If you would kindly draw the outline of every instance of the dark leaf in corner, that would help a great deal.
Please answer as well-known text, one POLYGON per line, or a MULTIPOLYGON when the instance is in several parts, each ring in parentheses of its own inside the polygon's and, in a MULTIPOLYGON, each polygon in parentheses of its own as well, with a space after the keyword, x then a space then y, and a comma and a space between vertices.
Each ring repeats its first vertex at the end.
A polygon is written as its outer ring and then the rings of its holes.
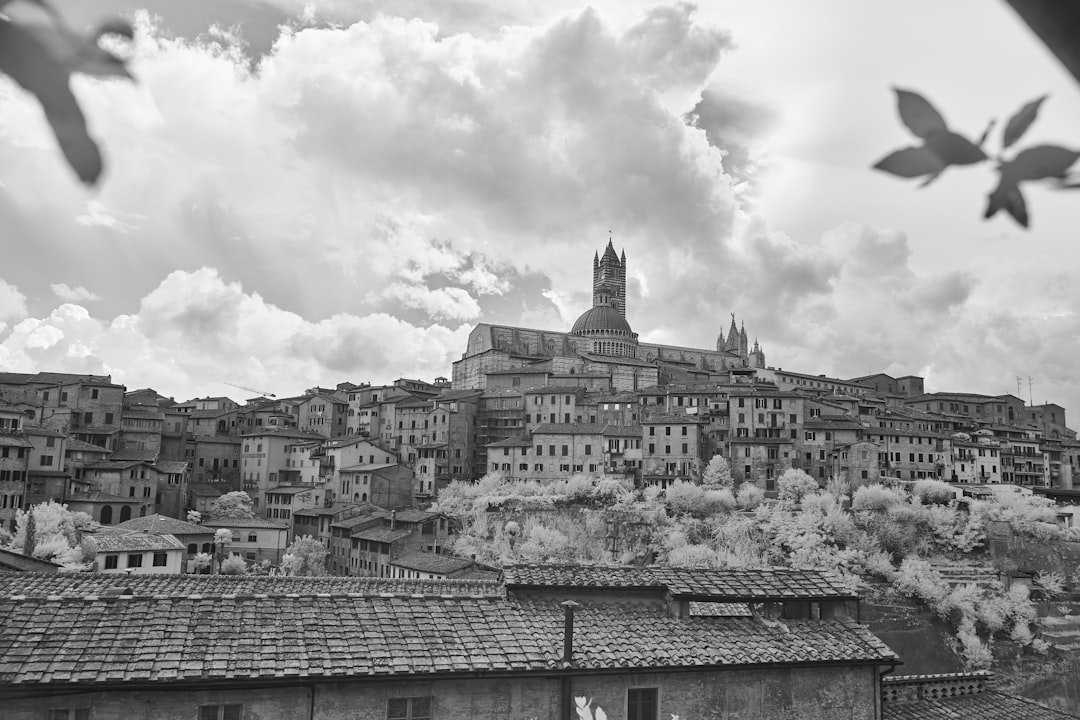
POLYGON ((926 145, 939 159, 943 165, 972 165, 988 158, 983 150, 966 138, 956 133, 947 131, 932 132, 926 138, 926 145))
POLYGON ((82 182, 93 185, 102 173, 102 159, 98 147, 88 134, 84 116, 69 86, 69 71, 55 59, 36 34, 28 32, 22 27, 0 18, 0 69, 26 90, 37 96, 64 155, 82 182))
POLYGON ((873 168, 902 177, 909 178, 938 173, 946 167, 935 154, 925 147, 907 147, 889 154, 875 164, 873 168))
POLYGON ((988 205, 983 218, 989 219, 1000 210, 1006 210, 1022 227, 1027 228, 1029 224, 1029 219, 1025 200, 1018 185, 1010 181, 1003 176, 998 186, 990 194, 988 198, 988 205))
POLYGON ((931 133, 947 131, 947 125, 943 117, 927 100, 917 93, 911 91, 893 88, 897 95, 898 110, 903 123, 912 133, 921 138, 927 138, 931 133))
POLYGON ((1050 145, 1042 145, 1025 149, 1020 152, 1010 161, 1004 164, 1001 168, 1002 175, 1015 183, 1025 180, 1037 180, 1049 178, 1061 178, 1065 176, 1070 168, 1080 157, 1080 152, 1075 151, 1062 147, 1050 145))
POLYGON ((1045 95, 1026 104, 1014 115, 1010 118, 1004 130, 1003 139, 1003 148, 1008 148, 1019 139, 1030 126, 1036 118, 1040 105, 1049 97, 1045 95))

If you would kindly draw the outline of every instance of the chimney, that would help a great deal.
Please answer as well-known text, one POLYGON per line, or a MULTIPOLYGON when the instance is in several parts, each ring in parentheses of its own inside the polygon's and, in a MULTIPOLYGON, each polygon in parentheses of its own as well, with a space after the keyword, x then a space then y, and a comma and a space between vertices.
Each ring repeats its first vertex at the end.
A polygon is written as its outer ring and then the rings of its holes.
POLYGON ((396 509, 392 509, 390 513, 390 529, 392 530, 396 528, 396 509))
POLYGON ((568 600, 560 603, 564 609, 564 635, 563 658, 565 662, 573 662, 573 648, 574 616, 575 608, 579 607, 579 603, 572 600, 568 600))

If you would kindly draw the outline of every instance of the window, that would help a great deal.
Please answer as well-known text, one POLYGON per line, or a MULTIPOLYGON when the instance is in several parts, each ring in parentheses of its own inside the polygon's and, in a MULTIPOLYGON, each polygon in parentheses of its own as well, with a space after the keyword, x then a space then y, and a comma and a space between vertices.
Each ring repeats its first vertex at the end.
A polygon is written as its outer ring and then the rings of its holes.
POLYGON ((630 688, 627 692, 627 720, 658 720, 658 688, 630 688))
POLYGON ((85 412, 83 418, 83 422, 86 424, 92 424, 93 420, 93 412, 85 412))
POLYGON ((105 424, 113 424, 113 417, 114 417, 113 413, 107 413, 109 412, 105 413, 105 424))
POLYGON ((433 697, 408 697, 406 698, 389 698, 387 702, 387 720, 431 720, 433 716, 433 697))
POLYGON ((256 533, 249 533, 248 536, 247 541, 252 543, 257 542, 258 538, 256 533))
POLYGON ((127 557, 127 568, 135 568, 142 567, 143 563, 143 555, 140 553, 130 553, 127 557))
POLYGON ((243 712, 243 705, 238 704, 232 705, 204 705, 199 707, 199 720, 241 720, 243 712))
POLYGON ((152 565, 155 567, 165 567, 167 564, 167 552, 155 552, 153 558, 152 565))
POLYGON ((118 555, 108 555, 105 557, 105 561, 104 565, 105 569, 118 569, 118 555))

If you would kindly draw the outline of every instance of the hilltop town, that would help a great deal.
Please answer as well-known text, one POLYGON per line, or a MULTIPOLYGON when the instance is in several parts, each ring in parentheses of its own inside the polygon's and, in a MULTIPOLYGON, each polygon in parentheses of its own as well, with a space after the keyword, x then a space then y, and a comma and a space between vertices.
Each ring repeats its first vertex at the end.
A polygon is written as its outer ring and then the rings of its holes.
MULTIPOLYGON (((641 343, 627 320, 626 262, 610 244, 593 259, 593 303, 567 332, 480 324, 447 378, 399 379, 386 385, 346 381, 283 398, 264 390, 239 402, 223 395, 178 401, 149 388, 129 389, 106 375, 0 372, 0 568, 0 598, 13 618, 0 645, 14 653, 29 637, 57 636, 58 648, 85 663, 95 642, 111 648, 87 669, 53 667, 39 645, 0 664, 22 717, 33 718, 50 692, 97 692, 101 701, 52 706, 64 720, 111 716, 150 685, 161 686, 156 707, 197 705, 200 719, 239 719, 262 702, 286 715, 310 701, 313 716, 338 717, 343 703, 369 703, 371 717, 432 719, 434 704, 483 717, 658 718, 659 707, 705 717, 754 705, 753 717, 829 717, 828 706, 854 717, 921 717, 940 698, 960 698, 965 711, 991 708, 1018 717, 1065 717, 995 688, 986 669, 1031 668, 1056 673, 1080 645, 1075 513, 1080 509, 1080 445, 1061 405, 925 387, 922 377, 878 374, 843 379, 773 367, 734 316, 711 348, 641 343), (185 629, 145 668, 102 633, 114 617, 126 629, 158 618, 185 629), (882 681, 880 673, 931 662, 918 653, 939 646, 961 673, 882 681), (294 631, 308 606, 352 632, 335 640, 323 630, 294 631), (230 637, 244 649, 212 661, 192 638, 230 637), (718 697, 687 690, 685 704, 661 696, 718 679, 733 685, 718 697), (914 651, 895 652, 912 617, 927 626, 914 651), (293 639, 295 661, 281 642, 266 646, 266 632, 293 639), (367 632, 356 654, 337 646, 367 632), (326 683, 321 713, 315 715, 316 682, 326 683), (608 684, 583 684, 580 675, 609 675, 608 684), (52 602, 77 619, 64 628, 52 602), (632 634, 644 644, 635 650, 618 639, 632 634), (453 684, 461 673, 475 679, 464 689, 453 684)), ((1056 704, 1075 687, 1054 694, 1009 685, 1056 704)))

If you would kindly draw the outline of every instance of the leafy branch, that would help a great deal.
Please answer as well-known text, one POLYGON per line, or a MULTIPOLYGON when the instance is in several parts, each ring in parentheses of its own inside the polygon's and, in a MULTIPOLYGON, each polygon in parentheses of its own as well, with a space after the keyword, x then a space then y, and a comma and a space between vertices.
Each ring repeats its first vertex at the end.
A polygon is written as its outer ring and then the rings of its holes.
POLYGON ((1025 104, 1008 120, 1003 131, 1001 152, 992 158, 982 149, 995 124, 993 119, 976 143, 949 128, 943 116, 929 101, 916 92, 895 88, 900 120, 923 144, 894 151, 875 163, 874 168, 904 178, 924 177, 919 187, 925 187, 935 180, 950 166, 974 165, 992 159, 999 174, 997 186, 989 194, 984 218, 989 219, 1002 209, 1024 228, 1029 227, 1029 215, 1026 202, 1020 188, 1022 182, 1055 180, 1059 189, 1080 188, 1080 182, 1070 180, 1068 174, 1071 167, 1080 157, 1080 152, 1056 145, 1037 145, 1020 150, 1010 158, 1005 154, 1025 133, 1035 120, 1042 104, 1046 99, 1045 95, 1025 104))
POLYGON ((19 22, 4 13, 5 8, 19 0, 0 0, 0 71, 38 98, 65 158, 83 183, 93 186, 101 176, 103 165, 100 149, 87 130, 85 117, 70 87, 70 76, 76 72, 99 77, 121 77, 133 80, 124 60, 100 44, 101 39, 107 36, 117 36, 132 40, 135 32, 129 22, 119 19, 109 20, 88 34, 79 33, 70 27, 54 7, 46 0, 22 0, 25 4, 38 6, 44 13, 48 23, 19 22))

